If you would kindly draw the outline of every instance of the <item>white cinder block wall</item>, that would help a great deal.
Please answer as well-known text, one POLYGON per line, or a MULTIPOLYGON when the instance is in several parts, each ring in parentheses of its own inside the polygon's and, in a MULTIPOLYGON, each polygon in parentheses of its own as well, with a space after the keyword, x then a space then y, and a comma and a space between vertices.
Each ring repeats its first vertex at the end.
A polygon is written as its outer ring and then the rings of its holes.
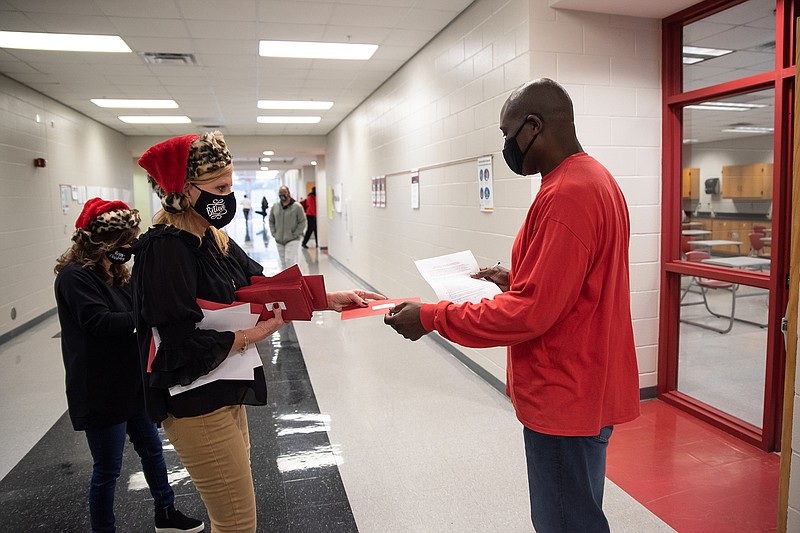
MULTIPOLYGON (((642 387, 655 386, 656 374, 660 209, 660 24, 653 20, 550 10, 546 0, 478 0, 415 56, 329 135, 326 168, 328 185, 342 184, 344 211, 329 222, 329 254, 360 277, 392 297, 421 296, 424 301, 436 301, 434 293, 420 277, 412 261, 471 248, 481 264, 488 265, 500 260, 508 267, 512 242, 540 183, 538 178, 516 176, 506 167, 501 154, 503 139, 498 127, 500 109, 510 91, 529 79, 548 76, 565 85, 574 99, 579 136, 585 149, 609 167, 618 179, 631 207, 632 304, 642 387), (480 213, 475 158, 488 154, 494 155, 494 213, 480 213), (371 208, 371 176, 387 175, 387 208, 371 208), (420 168, 420 210, 410 209, 410 170, 420 168)), ((462 350, 495 377, 505 378, 505 349, 462 350)))
POLYGON ((70 199, 68 214, 62 214, 59 184, 84 185, 132 189, 130 153, 126 149, 124 136, 0 74, 0 178, 4 188, 0 200, 0 336, 55 308, 53 270, 57 257, 69 247, 74 225, 82 206, 70 199), (34 168, 34 157, 47 159, 46 168, 34 168), (11 318, 12 307, 16 310, 16 320, 11 318), (37 113, 41 122, 35 122, 37 113))

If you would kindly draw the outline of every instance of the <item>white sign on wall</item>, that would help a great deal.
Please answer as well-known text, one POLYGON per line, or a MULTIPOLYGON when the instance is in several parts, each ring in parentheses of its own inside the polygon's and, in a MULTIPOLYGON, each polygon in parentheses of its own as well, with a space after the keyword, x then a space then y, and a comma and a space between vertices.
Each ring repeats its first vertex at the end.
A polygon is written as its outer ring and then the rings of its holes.
POLYGON ((492 155, 479 157, 477 161, 479 184, 479 198, 481 211, 488 212, 493 211, 493 182, 492 155))

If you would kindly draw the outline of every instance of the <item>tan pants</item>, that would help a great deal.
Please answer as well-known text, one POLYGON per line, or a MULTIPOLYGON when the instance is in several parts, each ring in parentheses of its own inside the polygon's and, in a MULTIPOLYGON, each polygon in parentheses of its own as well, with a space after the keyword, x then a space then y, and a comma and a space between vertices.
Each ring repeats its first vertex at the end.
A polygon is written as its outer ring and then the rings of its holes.
POLYGON ((165 432, 199 492, 208 512, 212 533, 256 533, 256 507, 253 481, 250 463, 250 448, 248 424, 245 407, 240 405, 224 407, 206 415, 186 418, 175 418, 170 415, 162 422, 165 432))

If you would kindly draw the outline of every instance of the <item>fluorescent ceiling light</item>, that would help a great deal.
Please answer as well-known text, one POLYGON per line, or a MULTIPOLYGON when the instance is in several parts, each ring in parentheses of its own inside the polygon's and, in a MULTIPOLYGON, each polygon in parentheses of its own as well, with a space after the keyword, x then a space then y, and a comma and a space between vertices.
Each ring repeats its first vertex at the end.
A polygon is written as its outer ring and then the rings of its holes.
POLYGON ((768 107, 764 104, 754 104, 730 102, 704 102, 699 104, 686 106, 685 109, 713 110, 720 111, 744 111, 752 109, 768 107))
POLYGON ((699 56, 712 57, 719 57, 733 52, 733 50, 725 49, 718 49, 702 47, 683 46, 683 54, 695 55, 699 56))
POLYGON ((316 166, 317 165, 317 161, 311 161, 311 163, 309 163, 313 166, 316 166))
POLYGON ((274 170, 268 170, 266 171, 255 171, 256 179, 264 180, 267 179, 273 179, 277 177, 280 171, 274 170))
POLYGON ((91 99, 91 102, 100 107, 107 108, 129 108, 152 109, 156 109, 179 108, 178 104, 173 100, 139 99, 91 99))
POLYGON ((269 169, 269 167, 265 166, 260 167, 260 170, 263 171, 268 171, 269 169))
POLYGON ((695 143, 699 141, 699 139, 691 138, 686 138, 688 139, 683 139, 683 144, 690 144, 695 143))
POLYGON ((274 155, 274 151, 270 150, 265 150, 264 152, 263 150, 263 155, 268 156, 274 155))
POLYGON ((722 132, 747 133, 770 133, 774 132, 774 128, 770 127, 741 126, 735 126, 737 127, 723 129, 722 132))
POLYGON ((366 44, 338 43, 260 40, 259 45, 259 55, 265 57, 302 58, 331 59, 362 60, 369 60, 377 49, 378 45, 366 44))
POLYGON ((118 116, 118 119, 126 123, 133 124, 187 124, 192 122, 188 116, 118 116))
POLYGON ((259 159, 261 160, 259 161, 264 162, 271 162, 271 158, 267 157, 264 157, 259 159))
POLYGON ((734 50, 725 49, 721 49, 687 46, 683 46, 682 52, 683 54, 683 64, 694 64, 705 60, 723 56, 732 53, 734 50))
POLYGON ((317 116, 257 116, 257 123, 279 124, 281 123, 290 124, 314 124, 320 122, 321 117, 317 116))
POLYGON ((325 110, 329 109, 333 106, 333 102, 329 101, 293 101, 271 100, 259 100, 256 106, 260 109, 280 109, 303 110, 325 110))
POLYGON ((107 35, 92 35, 24 32, 0 31, 0 48, 63 51, 122 53, 132 53, 131 49, 127 45, 119 36, 107 35))

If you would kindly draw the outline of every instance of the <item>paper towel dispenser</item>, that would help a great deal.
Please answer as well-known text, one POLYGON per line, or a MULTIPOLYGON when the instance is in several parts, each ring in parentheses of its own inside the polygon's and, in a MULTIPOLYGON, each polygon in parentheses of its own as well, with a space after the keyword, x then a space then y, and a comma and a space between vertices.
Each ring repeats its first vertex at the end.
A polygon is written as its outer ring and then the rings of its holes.
POLYGON ((706 194, 716 195, 720 194, 720 178, 710 178, 705 180, 704 185, 705 183, 705 190, 706 194))

